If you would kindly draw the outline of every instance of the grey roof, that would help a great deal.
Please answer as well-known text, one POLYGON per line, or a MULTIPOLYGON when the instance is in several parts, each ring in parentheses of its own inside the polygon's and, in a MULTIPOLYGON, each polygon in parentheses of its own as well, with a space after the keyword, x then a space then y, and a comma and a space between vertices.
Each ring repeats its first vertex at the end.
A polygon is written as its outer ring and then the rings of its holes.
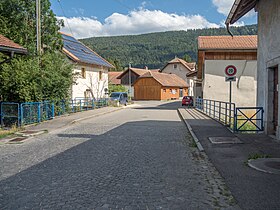
POLYGON ((73 37, 69 35, 63 34, 61 34, 63 39, 63 48, 64 53, 74 61, 83 63, 92 64, 103 66, 110 68, 114 68, 115 67, 95 52, 73 37))

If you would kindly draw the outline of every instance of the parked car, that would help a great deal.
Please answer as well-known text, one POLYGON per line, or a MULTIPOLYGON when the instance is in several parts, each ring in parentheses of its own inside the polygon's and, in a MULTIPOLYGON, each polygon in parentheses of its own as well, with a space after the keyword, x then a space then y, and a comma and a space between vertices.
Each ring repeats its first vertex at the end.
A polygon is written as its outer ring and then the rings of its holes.
POLYGON ((122 104, 126 106, 128 102, 128 94, 125 92, 112 92, 110 96, 110 101, 112 102, 118 106, 120 106, 122 104))
POLYGON ((193 97, 191 96, 184 96, 182 100, 182 106, 193 106, 193 97))

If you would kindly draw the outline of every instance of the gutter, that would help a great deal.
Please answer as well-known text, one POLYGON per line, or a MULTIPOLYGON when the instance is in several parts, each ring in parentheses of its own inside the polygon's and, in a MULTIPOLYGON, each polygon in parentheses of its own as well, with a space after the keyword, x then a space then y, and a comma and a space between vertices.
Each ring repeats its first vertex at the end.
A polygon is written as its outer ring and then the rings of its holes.
POLYGON ((27 50, 24 48, 14 48, 2 46, 0 46, 0 52, 10 52, 12 54, 27 54, 27 50))
POLYGON ((236 11, 236 8, 237 10, 239 3, 240 5, 241 0, 235 0, 235 1, 226 20, 225 24, 226 24, 227 31, 233 38, 233 35, 231 31, 230 32, 230 28, 229 26, 232 21, 232 18, 236 11))

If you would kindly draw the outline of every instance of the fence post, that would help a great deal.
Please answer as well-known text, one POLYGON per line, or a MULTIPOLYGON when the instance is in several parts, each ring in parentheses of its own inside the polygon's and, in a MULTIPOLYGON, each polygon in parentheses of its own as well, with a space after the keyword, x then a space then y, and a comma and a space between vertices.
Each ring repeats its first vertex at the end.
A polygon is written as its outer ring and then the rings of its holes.
POLYGON ((225 110, 225 125, 227 125, 227 115, 228 107, 227 109, 228 105, 227 107, 228 103, 225 103, 225 107, 226 105, 225 110))
POLYGON ((221 121, 221 102, 219 102, 219 121, 221 121))
POLYGON ((20 104, 20 124, 22 127, 23 123, 23 118, 24 116, 23 111, 24 113, 23 108, 23 104, 20 104))
POLYGON ((216 101, 214 101, 214 120, 216 117, 216 101))
POLYGON ((55 106, 53 101, 51 106, 52 108, 52 118, 56 117, 55 116, 55 106))
POLYGON ((38 122, 42 121, 41 120, 41 113, 40 106, 41 102, 38 102, 38 122))
POLYGON ((234 114, 234 126, 233 131, 236 132, 237 130, 237 109, 235 109, 234 114))

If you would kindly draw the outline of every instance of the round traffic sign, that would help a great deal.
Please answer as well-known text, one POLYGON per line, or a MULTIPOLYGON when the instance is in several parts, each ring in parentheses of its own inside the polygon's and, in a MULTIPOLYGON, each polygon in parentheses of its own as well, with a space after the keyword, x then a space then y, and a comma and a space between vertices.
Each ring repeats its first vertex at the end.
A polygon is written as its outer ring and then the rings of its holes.
POLYGON ((235 76, 236 72, 237 74, 237 69, 234 65, 230 65, 226 67, 225 70, 225 74, 230 77, 235 76))

